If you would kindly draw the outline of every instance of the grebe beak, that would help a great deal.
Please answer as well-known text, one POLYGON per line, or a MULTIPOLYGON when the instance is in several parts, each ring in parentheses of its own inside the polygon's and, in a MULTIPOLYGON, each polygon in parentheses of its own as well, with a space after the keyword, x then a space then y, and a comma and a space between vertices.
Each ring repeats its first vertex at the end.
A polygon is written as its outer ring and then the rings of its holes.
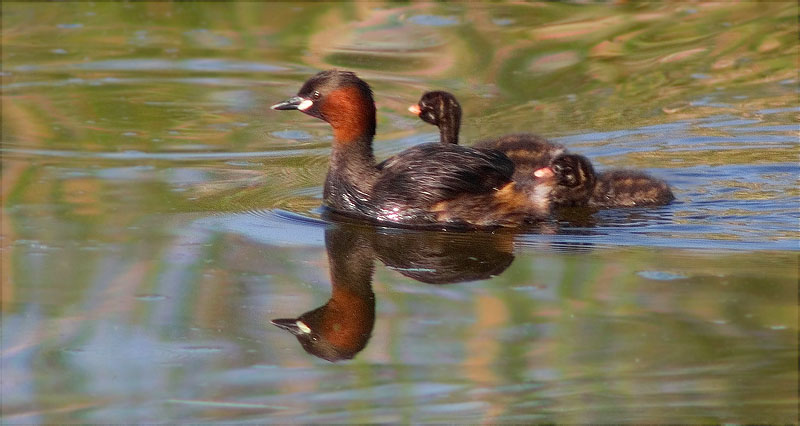
POLYGON ((271 106, 271 109, 276 110, 297 110, 304 111, 313 105, 313 101, 296 96, 284 101, 271 106))
POLYGON ((421 111, 421 110, 418 104, 416 104, 408 107, 408 111, 418 116, 420 115, 421 111))
POLYGON ((535 177, 540 178, 550 178, 554 176, 555 174, 551 167, 545 167, 537 170, 533 173, 535 177))

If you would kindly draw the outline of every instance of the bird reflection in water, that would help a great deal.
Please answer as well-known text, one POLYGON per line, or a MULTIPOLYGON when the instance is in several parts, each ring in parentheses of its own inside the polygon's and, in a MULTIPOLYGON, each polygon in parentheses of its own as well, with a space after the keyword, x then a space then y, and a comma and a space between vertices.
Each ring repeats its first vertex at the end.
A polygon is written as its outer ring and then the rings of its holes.
MULTIPOLYGON (((521 235, 551 234, 589 236, 618 226, 640 226, 656 222, 668 223, 672 220, 670 212, 664 210, 644 211, 640 209, 610 210, 599 217, 593 209, 572 208, 557 212, 558 223, 545 222, 525 228, 522 234, 507 230, 493 232, 446 232, 427 230, 377 227, 327 210, 323 216, 331 223, 325 233, 325 241, 330 267, 332 294, 327 303, 298 317, 271 320, 273 324, 292 333, 308 353, 332 362, 352 358, 365 347, 371 335, 375 320, 375 296, 372 290, 372 280, 375 259, 380 260, 386 267, 414 280, 430 284, 446 284, 487 279, 502 273, 514 260, 514 240, 521 235)), ((579 253, 591 250, 593 244, 584 240, 552 242, 551 250, 579 253)))
POLYGON ((325 241, 329 262, 332 287, 331 297, 324 305, 303 314, 297 318, 271 320, 273 324, 294 334, 302 346, 308 353, 332 362, 351 358, 364 348, 371 335, 375 318, 375 298, 371 285, 374 268, 374 254, 369 233, 350 225, 331 225, 325 232, 325 241))
POLYGON ((375 258, 381 260, 387 267, 415 280, 431 284, 444 284, 487 279, 504 271, 513 261, 513 233, 452 233, 381 228, 344 223, 334 223, 325 231, 325 242, 329 260, 332 289, 331 298, 322 306, 294 318, 274 319, 273 324, 293 334, 308 353, 331 362, 352 358, 365 347, 371 335, 375 320, 375 296, 372 290, 372 280, 375 258))

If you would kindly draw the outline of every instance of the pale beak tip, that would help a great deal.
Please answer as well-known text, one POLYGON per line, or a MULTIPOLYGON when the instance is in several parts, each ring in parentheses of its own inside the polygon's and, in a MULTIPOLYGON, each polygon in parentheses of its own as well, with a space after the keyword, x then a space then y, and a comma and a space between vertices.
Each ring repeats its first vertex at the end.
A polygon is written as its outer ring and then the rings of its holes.
POLYGON ((539 169, 534 172, 534 176, 538 178, 543 178, 555 176, 553 170, 549 167, 545 167, 539 169))

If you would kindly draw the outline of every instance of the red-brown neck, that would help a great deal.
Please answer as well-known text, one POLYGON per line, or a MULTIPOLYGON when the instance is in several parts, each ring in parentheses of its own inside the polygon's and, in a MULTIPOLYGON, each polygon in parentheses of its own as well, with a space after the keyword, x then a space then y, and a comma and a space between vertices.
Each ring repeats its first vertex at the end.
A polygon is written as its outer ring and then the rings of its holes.
POLYGON ((364 202, 365 194, 369 194, 377 175, 372 147, 372 142, 375 132, 375 106, 370 97, 364 95, 358 87, 348 86, 331 91, 320 111, 324 119, 332 126, 334 133, 334 143, 324 192, 326 203, 335 209, 352 210, 351 204, 359 205, 364 202))
POLYGON ((332 285, 332 294, 324 309, 325 313, 321 320, 322 326, 319 331, 329 342, 339 348, 354 353, 362 349, 370 335, 375 321, 375 298, 371 286, 374 269, 374 250, 369 240, 370 236, 360 230, 341 228, 326 231, 325 239, 330 265, 330 273, 332 285))
POLYGON ((376 119, 375 104, 362 93, 358 87, 349 86, 334 90, 327 97, 321 111, 325 119, 332 127, 334 131, 335 144, 339 145, 362 144, 371 147, 371 143, 375 133, 376 119))

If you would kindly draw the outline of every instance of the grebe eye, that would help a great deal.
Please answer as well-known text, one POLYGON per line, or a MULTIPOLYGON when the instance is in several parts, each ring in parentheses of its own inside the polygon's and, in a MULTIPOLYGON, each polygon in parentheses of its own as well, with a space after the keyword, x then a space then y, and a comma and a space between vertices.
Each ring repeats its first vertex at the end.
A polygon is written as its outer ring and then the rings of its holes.
POLYGON ((314 91, 312 95, 315 100, 319 99, 321 97, 321 93, 318 91, 314 91))

